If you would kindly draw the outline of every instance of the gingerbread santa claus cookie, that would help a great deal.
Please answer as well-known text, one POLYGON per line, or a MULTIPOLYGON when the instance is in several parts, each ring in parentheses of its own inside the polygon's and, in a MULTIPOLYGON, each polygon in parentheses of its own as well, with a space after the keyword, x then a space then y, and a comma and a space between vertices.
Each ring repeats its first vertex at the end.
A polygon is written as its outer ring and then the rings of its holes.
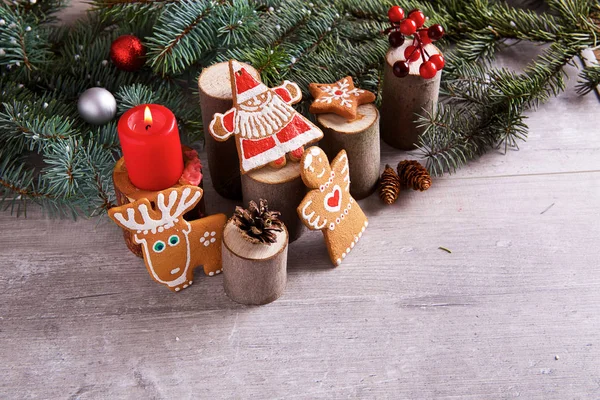
POLYGON ((326 154, 319 147, 312 147, 304 153, 301 162, 301 176, 305 184, 310 190, 296 210, 302 221, 310 230, 322 230, 330 258, 334 265, 340 265, 342 261, 357 244, 368 224, 367 218, 359 206, 349 192, 350 186, 348 157, 343 149, 330 164, 326 154))
POLYGON ((269 164, 274 167, 283 167, 286 163, 286 153, 291 161, 299 161, 304 151, 304 146, 317 141, 323 137, 322 131, 315 125, 296 111, 291 105, 301 101, 302 94, 297 84, 286 81, 279 87, 269 88, 246 71, 240 63, 234 60, 229 60, 233 100, 233 108, 223 114, 215 114, 209 127, 210 134, 218 141, 226 141, 234 134, 240 161, 240 169, 242 174, 269 164))

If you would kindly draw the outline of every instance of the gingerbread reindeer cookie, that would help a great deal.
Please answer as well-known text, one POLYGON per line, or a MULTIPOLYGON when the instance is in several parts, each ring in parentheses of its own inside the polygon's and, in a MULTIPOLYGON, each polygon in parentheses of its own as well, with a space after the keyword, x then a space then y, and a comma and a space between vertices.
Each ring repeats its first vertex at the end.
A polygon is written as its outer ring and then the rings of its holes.
POLYGON ((248 73, 239 62, 230 59, 229 63, 234 107, 224 114, 216 113, 209 126, 210 133, 217 141, 225 141, 235 135, 240 164, 240 170, 242 174, 269 164, 277 169, 286 165, 286 153, 291 161, 299 161, 304 151, 304 146, 317 141, 323 137, 322 131, 315 125, 296 111, 291 105, 301 101, 302 94, 297 84, 287 81, 280 86, 271 89, 248 73))
POLYGON ((203 265, 205 274, 212 276, 221 272, 221 246, 224 226, 227 218, 224 214, 218 214, 188 222, 182 216, 199 202, 204 192, 196 186, 186 185, 178 188, 172 188, 159 192, 155 198, 151 199, 144 198, 109 210, 109 217, 121 227, 132 232, 136 244, 142 245, 143 255, 148 272, 155 281, 166 286, 173 291, 180 291, 193 283, 193 270, 199 265, 203 265))
POLYGON ((301 162, 301 176, 305 184, 310 190, 297 209, 297 213, 304 224, 311 230, 322 230, 330 257, 334 265, 340 265, 342 261, 355 246, 368 225, 368 219, 349 192, 350 184, 348 157, 343 149, 330 164, 326 154, 319 147, 312 147, 304 153, 301 162))

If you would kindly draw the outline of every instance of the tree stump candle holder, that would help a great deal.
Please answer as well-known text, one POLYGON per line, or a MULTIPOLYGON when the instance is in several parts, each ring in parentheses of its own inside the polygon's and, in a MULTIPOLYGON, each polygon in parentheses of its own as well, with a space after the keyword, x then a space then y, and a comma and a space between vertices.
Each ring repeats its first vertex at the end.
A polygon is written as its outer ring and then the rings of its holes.
MULTIPOLYGON (((406 47, 410 44, 408 40, 402 46, 388 50, 386 55, 384 69, 381 115, 381 137, 386 143, 395 148, 403 150, 413 150, 418 143, 419 135, 423 132, 423 128, 418 127, 416 123, 418 116, 437 109, 441 76, 441 70, 431 79, 425 79, 420 76, 419 70, 422 60, 415 61, 410 63, 410 70, 407 76, 400 78, 394 75, 393 66, 396 61, 403 60, 406 47)), ((430 56, 441 53, 439 49, 432 44, 427 44, 423 48, 430 56)))
POLYGON ((357 199, 365 198, 375 191, 379 177, 380 151, 379 112, 373 104, 366 104, 358 107, 358 117, 354 120, 348 120, 338 115, 330 113, 317 115, 317 123, 324 132, 324 138, 321 143, 328 157, 332 159, 342 150, 346 151, 350 167, 350 194, 357 199))
POLYGON ((301 178, 300 171, 301 166, 295 162, 288 162, 283 168, 275 168, 267 166, 257 170, 250 171, 249 173, 242 175, 242 183, 243 199, 244 203, 248 203, 252 200, 258 202, 260 198, 267 200, 270 208, 277 210, 282 214, 280 218, 285 225, 288 231, 290 243, 300 238, 306 229, 298 217, 296 209, 306 194, 306 188, 301 178))
MULTIPOLYGON (((139 189, 130 181, 124 159, 123 157, 117 161, 113 170, 113 180, 117 203, 120 206, 131 203, 144 198, 154 199, 159 191, 150 191, 139 189)), ((182 146, 184 165, 184 171, 180 180, 171 188, 177 188, 184 185, 195 184, 198 179, 197 173, 199 172, 199 182, 196 186, 203 188, 203 183, 200 162, 196 151, 186 146, 182 146)), ((130 251, 140 258, 144 256, 141 245, 135 243, 131 231, 123 228, 123 234, 126 244, 130 251)), ((185 219, 190 221, 205 217, 205 207, 204 196, 195 207, 185 214, 185 219)))
MULTIPOLYGON (((201 111, 203 119, 204 135, 210 175, 215 190, 222 196, 229 199, 238 200, 242 199, 242 194, 238 155, 235 141, 217 141, 209 133, 209 126, 214 114, 219 113, 224 113, 232 108, 233 102, 229 66, 229 62, 220 62, 204 69, 199 78, 198 83, 201 111)), ((260 79, 260 75, 251 65, 243 64, 246 71, 256 78, 260 79)))
POLYGON ((223 234, 222 259, 224 289, 229 298, 238 303, 249 305, 261 305, 269 303, 280 297, 286 287, 287 275, 288 233, 284 225, 282 231, 275 233, 276 237, 275 242, 270 244, 250 242, 242 236, 242 232, 230 219, 225 226, 223 234))

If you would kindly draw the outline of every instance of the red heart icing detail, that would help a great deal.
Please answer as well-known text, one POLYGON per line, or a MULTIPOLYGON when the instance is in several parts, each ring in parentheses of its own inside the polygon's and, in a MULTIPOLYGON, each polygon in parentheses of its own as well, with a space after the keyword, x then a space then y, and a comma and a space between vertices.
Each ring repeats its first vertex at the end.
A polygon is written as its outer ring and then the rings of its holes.
POLYGON ((331 212, 335 212, 339 211, 341 202, 341 190, 339 186, 335 185, 331 193, 327 194, 325 197, 325 206, 326 210, 331 212))
POLYGON ((339 204, 340 197, 340 193, 339 190, 335 190, 333 196, 329 198, 327 202, 330 207, 334 208, 338 206, 339 204))

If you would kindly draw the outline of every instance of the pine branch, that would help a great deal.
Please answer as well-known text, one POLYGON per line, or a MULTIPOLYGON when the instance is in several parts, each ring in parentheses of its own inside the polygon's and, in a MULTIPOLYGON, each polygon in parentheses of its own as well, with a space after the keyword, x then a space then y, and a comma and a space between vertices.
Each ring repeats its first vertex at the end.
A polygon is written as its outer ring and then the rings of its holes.
POLYGON ((577 88, 577 92, 581 95, 585 95, 596 89, 600 84, 600 67, 599 65, 585 67, 580 73, 577 88))
MULTIPOLYGON (((597 42, 600 7, 595 0, 548 0, 550 11, 538 12, 493 0, 433 0, 416 2, 405 0, 182 0, 92 0, 92 9, 87 18, 73 27, 58 27, 48 24, 65 0, 19 0, 0 4, 0 88, 3 98, 0 107, 0 188, 7 207, 18 211, 33 201, 52 213, 100 215, 115 202, 110 173, 120 152, 115 120, 103 126, 90 126, 77 114, 76 100, 85 89, 101 85, 116 95, 120 114, 130 107, 151 102, 165 105, 175 113, 183 137, 197 138, 202 129, 195 79, 203 66, 233 58, 252 63, 271 87, 286 78, 297 82, 305 93, 310 82, 332 82, 348 74, 356 77, 360 86, 380 94, 383 59, 388 45, 382 31, 388 26, 387 9, 396 3, 405 9, 420 8, 429 16, 428 24, 441 23, 447 31, 446 39, 439 42, 447 62, 442 78, 443 105, 419 119, 426 131, 420 138, 420 147, 433 174, 451 172, 493 148, 514 149, 528 135, 523 113, 565 89, 564 67, 579 51, 597 42), (133 32, 148 45, 148 65, 135 73, 118 70, 109 59, 110 44, 117 36, 133 32), (523 40, 550 44, 545 53, 521 73, 491 67, 495 54, 504 46, 523 40), (43 157, 43 164, 30 158, 43 157)), ((600 71, 590 66, 580 73, 578 91, 584 95, 598 85, 600 71)), ((296 108, 308 115, 308 96, 296 108)))
MULTIPOLYGON (((3 103, 0 115, 0 142, 4 142, 4 146, 10 146, 11 150, 14 154, 21 154, 24 150, 35 151, 41 151, 48 143, 63 139, 66 139, 77 134, 72 123, 68 118, 66 119, 61 115, 52 115, 47 113, 45 109, 49 108, 49 104, 44 102, 35 104, 31 107, 22 102, 14 101, 11 103, 3 103)), ((57 107, 53 106, 49 111, 57 110, 57 107)))
POLYGON ((76 204, 64 198, 57 198, 48 192, 46 184, 41 176, 36 178, 34 169, 27 169, 22 160, 0 151, 0 191, 0 204, 4 205, 4 210, 9 210, 19 216, 22 212, 26 217, 27 206, 28 200, 39 205, 51 216, 62 216, 71 215, 74 219, 78 213, 76 204))
POLYGON ((184 0, 177 3, 167 4, 156 25, 153 36, 147 39, 149 49, 148 54, 150 65, 156 71, 165 75, 180 72, 199 60, 202 53, 214 47, 217 34, 217 27, 209 16, 216 12, 217 3, 210 1, 197 3, 190 0, 184 0))
POLYGON ((453 78, 449 86, 450 93, 457 94, 459 105, 452 109, 441 106, 437 113, 432 113, 420 118, 420 125, 425 127, 425 132, 421 135, 419 144, 420 150, 432 174, 440 175, 446 172, 452 172, 494 147, 503 146, 506 152, 507 148, 517 147, 518 141, 526 138, 527 130, 522 114, 524 110, 537 107, 539 103, 547 100, 550 96, 559 94, 565 88, 563 67, 572 59, 577 52, 576 48, 554 43, 542 56, 528 67, 522 75, 503 69, 489 69, 482 67, 475 68, 462 65, 454 69, 453 78), (468 76, 475 76, 475 84, 468 76))
POLYGON ((57 21, 56 20, 55 14, 68 5, 69 0, 44 0, 40 1, 24 0, 12 0, 9 7, 16 12, 25 17, 28 23, 37 24, 43 24, 57 21))
POLYGON ((20 9, 12 10, 3 3, 0 3, 0 18, 3 22, 0 26, 0 65, 5 66, 10 70, 21 70, 28 74, 37 69, 47 62, 51 54, 48 46, 46 33, 42 28, 33 33, 33 27, 22 17, 20 9))

